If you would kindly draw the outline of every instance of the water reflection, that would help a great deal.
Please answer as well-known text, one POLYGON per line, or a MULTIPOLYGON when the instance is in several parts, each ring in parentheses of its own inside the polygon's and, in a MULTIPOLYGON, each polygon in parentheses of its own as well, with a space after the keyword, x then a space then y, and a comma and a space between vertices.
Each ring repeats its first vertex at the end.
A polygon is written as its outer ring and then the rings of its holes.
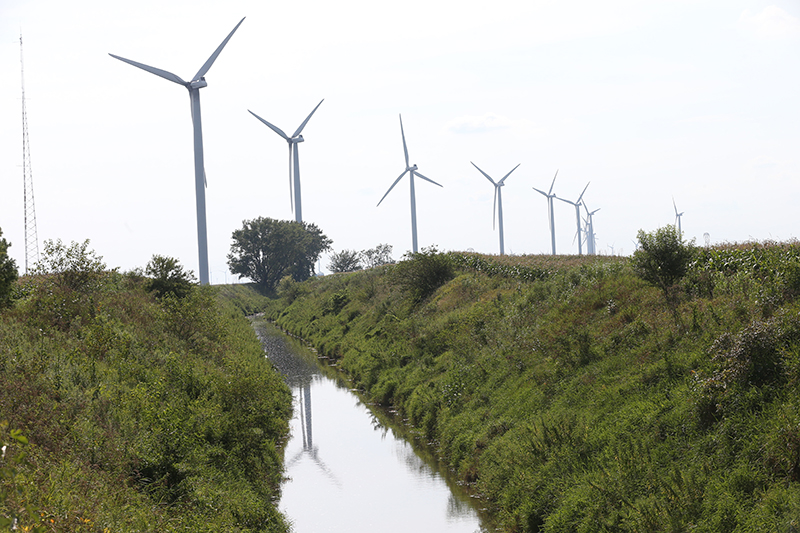
POLYGON ((340 532, 420 532, 471 533, 485 531, 470 498, 454 483, 448 484, 446 477, 417 453, 414 448, 385 423, 385 418, 372 413, 342 382, 325 377, 317 367, 315 355, 267 324, 255 323, 256 330, 271 361, 285 377, 294 392, 295 415, 291 423, 292 437, 286 447, 286 473, 289 480, 283 484, 280 508, 293 524, 295 533, 340 532))

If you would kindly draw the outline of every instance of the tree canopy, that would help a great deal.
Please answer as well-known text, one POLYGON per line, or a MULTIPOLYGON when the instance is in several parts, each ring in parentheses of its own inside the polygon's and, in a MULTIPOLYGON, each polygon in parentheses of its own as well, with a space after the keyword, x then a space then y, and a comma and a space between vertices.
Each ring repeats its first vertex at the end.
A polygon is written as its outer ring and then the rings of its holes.
POLYGON ((638 232, 639 249, 634 253, 631 259, 632 267, 639 277, 651 284, 662 289, 665 293, 686 274, 689 265, 695 253, 693 241, 688 243, 683 240, 682 236, 674 226, 669 225, 648 233, 642 230, 638 232))
POLYGON ((227 257, 231 272, 252 280, 266 290, 273 290, 282 277, 289 275, 297 281, 302 281, 310 277, 314 272, 314 266, 321 253, 330 248, 332 241, 313 223, 280 220, 264 217, 243 221, 243 227, 233 232, 231 250, 227 257))

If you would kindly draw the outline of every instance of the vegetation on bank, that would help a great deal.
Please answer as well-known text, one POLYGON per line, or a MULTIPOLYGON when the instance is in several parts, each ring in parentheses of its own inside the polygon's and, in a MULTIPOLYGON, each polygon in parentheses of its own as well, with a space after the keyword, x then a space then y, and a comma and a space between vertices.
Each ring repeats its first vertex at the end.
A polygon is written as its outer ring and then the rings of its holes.
POLYGON ((792 531, 800 529, 800 306, 800 246, 796 243, 751 243, 700 249, 679 241, 681 251, 689 250, 680 266, 658 261, 661 245, 674 245, 669 236, 652 234, 650 257, 486 256, 425 250, 393 265, 295 283, 283 281, 268 313, 281 327, 313 344, 322 355, 332 358, 373 401, 396 408, 420 436, 434 443, 443 459, 488 502, 505 532, 684 531, 707 532, 792 531), (664 266, 675 267, 680 276, 646 276, 664 266))
POLYGON ((107 268, 86 243, 67 246, 49 241, 36 275, 21 278, 14 287, 10 306, 0 310, 0 525, 2 530, 110 532, 125 531, 254 531, 286 532, 288 527, 276 506, 291 407, 291 392, 271 366, 241 309, 257 305, 255 297, 242 298, 239 309, 225 302, 214 287, 198 287, 176 261, 155 255, 145 272, 120 273, 107 268))

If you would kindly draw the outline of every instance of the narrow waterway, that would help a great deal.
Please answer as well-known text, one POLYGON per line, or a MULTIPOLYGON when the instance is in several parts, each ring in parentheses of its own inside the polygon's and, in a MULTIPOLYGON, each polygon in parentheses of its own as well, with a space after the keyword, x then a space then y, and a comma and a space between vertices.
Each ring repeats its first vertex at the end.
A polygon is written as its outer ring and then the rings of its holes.
POLYGON ((412 532, 473 533, 487 531, 475 507, 479 502, 468 495, 418 445, 418 450, 400 436, 401 430, 390 427, 368 408, 342 381, 326 376, 317 364, 316 354, 264 321, 256 320, 254 325, 267 355, 290 385, 294 399, 294 416, 291 422, 291 437, 285 452, 287 482, 283 483, 280 510, 292 521, 294 533, 359 532, 407 533, 412 532))

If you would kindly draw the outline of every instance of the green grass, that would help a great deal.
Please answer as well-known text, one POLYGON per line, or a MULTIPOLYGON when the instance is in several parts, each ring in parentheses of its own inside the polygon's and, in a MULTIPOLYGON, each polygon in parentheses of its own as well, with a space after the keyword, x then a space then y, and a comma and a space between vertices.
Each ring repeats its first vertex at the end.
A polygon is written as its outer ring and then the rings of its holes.
POLYGON ((442 458, 487 501, 505 531, 572 532, 576 531, 707 532, 788 531, 800 527, 800 406, 796 403, 800 372, 800 261, 796 243, 749 243, 702 250, 668 306, 663 293, 636 277, 624 257, 490 256, 447 254, 455 272, 424 300, 408 290, 408 269, 392 266, 310 280, 292 288, 291 295, 273 300, 267 312, 281 327, 305 339, 338 364, 373 401, 396 408, 416 432, 435 443, 442 458))
POLYGON ((19 516, 21 528, 40 527, 44 531, 265 531, 284 532, 289 528, 276 507, 291 408, 291 393, 268 362, 242 310, 256 310, 259 295, 236 286, 238 309, 214 287, 195 287, 187 297, 158 299, 145 291, 142 277, 109 272, 98 275, 87 285, 66 288, 57 274, 21 279, 15 305, 0 312, 0 421, 7 421, 0 438, 9 447, 0 464, 0 517, 19 516), (12 428, 27 438, 28 444, 10 438, 12 428), (24 452, 25 460, 7 469, 24 452))

